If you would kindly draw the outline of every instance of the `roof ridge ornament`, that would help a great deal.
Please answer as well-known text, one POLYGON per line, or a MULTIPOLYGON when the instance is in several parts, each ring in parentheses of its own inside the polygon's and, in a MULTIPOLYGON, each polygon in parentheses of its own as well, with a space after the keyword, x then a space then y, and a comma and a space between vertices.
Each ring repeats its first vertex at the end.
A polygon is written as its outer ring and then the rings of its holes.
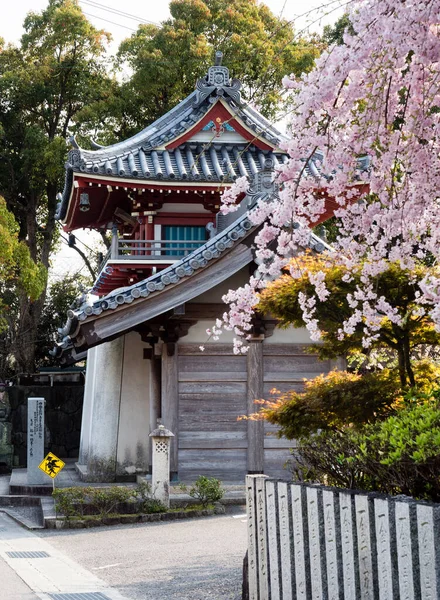
POLYGON ((239 91, 241 87, 241 82, 237 79, 230 80, 229 69, 221 65, 223 56, 222 52, 216 50, 215 57, 215 65, 209 68, 206 76, 199 79, 196 84, 196 97, 193 105, 197 108, 204 100, 210 96, 209 102, 215 102, 216 97, 229 96, 236 104, 241 105, 241 95, 239 91))
POLYGON ((275 179, 275 163, 272 157, 267 157, 264 163, 264 168, 256 173, 253 177, 248 190, 247 195, 248 208, 255 206, 259 200, 273 198, 274 196, 278 198, 279 192, 279 184, 275 179))

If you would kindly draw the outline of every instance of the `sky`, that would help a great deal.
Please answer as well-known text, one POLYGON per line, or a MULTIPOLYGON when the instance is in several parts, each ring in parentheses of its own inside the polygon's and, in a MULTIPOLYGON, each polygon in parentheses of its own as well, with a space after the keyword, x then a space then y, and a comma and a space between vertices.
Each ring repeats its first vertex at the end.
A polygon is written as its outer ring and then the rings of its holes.
MULTIPOLYGON (((97 27, 106 29, 112 34, 114 47, 118 45, 123 39, 133 33, 139 23, 145 21, 159 23, 170 16, 168 2, 162 0, 105 0, 79 0, 80 5, 92 23, 97 27), (116 14, 114 10, 126 13, 126 17, 116 14)), ((324 24, 334 22, 343 10, 339 6, 345 4, 344 0, 265 0, 265 4, 277 15, 281 15, 287 19, 296 21, 296 29, 301 30, 307 27, 314 31, 320 30, 324 24)), ((0 26, 0 36, 10 43, 18 41, 23 32, 22 25, 24 18, 29 11, 39 12, 47 6, 47 0, 0 0, 1 13, 0 26)))
MULTIPOLYGON (((169 17, 169 3, 165 0, 85 0, 79 0, 80 6, 94 26, 104 29, 111 33, 113 39, 109 51, 114 54, 121 41, 132 34, 141 22, 159 23, 169 17)), ((324 24, 333 23, 343 13, 342 5, 348 0, 265 0, 265 4, 277 15, 295 21, 296 32, 307 31, 321 31, 324 24)), ((24 32, 22 27, 26 14, 30 11, 39 12, 47 6, 48 0, 0 0, 1 15, 0 22, 0 35, 6 42, 17 43, 24 32)), ((73 274, 81 269, 81 273, 88 274, 78 253, 63 242, 53 264, 52 277, 59 278, 68 273, 73 274)), ((87 253, 98 244, 99 236, 86 231, 75 232, 79 247, 87 253)))

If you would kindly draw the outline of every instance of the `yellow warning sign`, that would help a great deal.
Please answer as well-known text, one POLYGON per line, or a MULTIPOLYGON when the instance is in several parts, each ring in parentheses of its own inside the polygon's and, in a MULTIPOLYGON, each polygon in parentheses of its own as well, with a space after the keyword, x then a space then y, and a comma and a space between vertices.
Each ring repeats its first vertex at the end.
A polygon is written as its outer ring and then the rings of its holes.
POLYGON ((55 456, 53 453, 49 452, 42 462, 40 463, 39 468, 53 479, 58 475, 60 471, 64 468, 65 464, 62 460, 55 456))

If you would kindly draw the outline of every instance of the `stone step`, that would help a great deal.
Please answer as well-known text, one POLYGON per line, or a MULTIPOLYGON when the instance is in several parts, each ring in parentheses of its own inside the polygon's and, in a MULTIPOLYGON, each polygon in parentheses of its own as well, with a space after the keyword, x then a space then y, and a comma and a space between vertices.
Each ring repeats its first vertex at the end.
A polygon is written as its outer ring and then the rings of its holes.
POLYGON ((14 469, 11 475, 9 485, 9 494, 14 495, 24 495, 28 496, 32 495, 36 496, 51 495, 53 490, 53 484, 49 481, 47 485, 29 485, 27 479, 27 469, 14 469))
POLYGON ((10 475, 0 475, 0 496, 3 495, 7 495, 9 492, 10 475))
POLYGON ((28 529, 40 529, 44 528, 44 518, 42 506, 40 498, 33 496, 14 496, 4 495, 0 497, 0 512, 6 513, 18 523, 28 529))

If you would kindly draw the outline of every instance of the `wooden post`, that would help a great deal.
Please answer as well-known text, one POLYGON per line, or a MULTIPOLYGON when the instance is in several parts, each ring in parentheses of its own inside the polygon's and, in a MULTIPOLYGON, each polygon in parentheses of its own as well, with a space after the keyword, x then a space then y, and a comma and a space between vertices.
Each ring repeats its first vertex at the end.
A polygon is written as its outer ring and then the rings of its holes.
MULTIPOLYGON (((151 355, 150 364, 151 385, 150 408, 150 422, 152 428, 162 416, 161 411, 161 356, 162 348, 154 343, 151 355), (156 351, 160 351, 160 355, 156 355, 156 351)), ((151 437, 149 448, 150 452, 149 461, 150 467, 152 467, 152 450, 151 437)))
POLYGON ((178 391, 178 347, 177 343, 163 343, 162 348, 162 369, 161 378, 162 420, 165 427, 173 432, 175 436, 171 443, 170 456, 170 466, 171 476, 177 477, 178 467, 178 404, 179 400, 178 391))
MULTIPOLYGON (((249 341, 249 348, 247 356, 247 411, 249 415, 258 411, 258 407, 254 401, 263 398, 263 348, 262 343, 265 335, 261 335, 253 338, 249 341)), ((264 421, 259 421, 247 420, 247 427, 248 446, 247 457, 247 470, 249 474, 258 474, 264 472, 264 421)))
MULTIPOLYGON (((156 348, 155 347, 151 360, 151 423, 154 424, 158 418, 162 418, 161 409, 161 354, 158 357, 155 352, 156 348)), ((160 353, 163 348, 159 347, 160 353)))
POLYGON ((118 255, 118 230, 116 226, 115 225, 112 229, 111 251, 111 258, 113 259, 117 259, 118 255))
MULTIPOLYGON (((147 218, 147 222, 145 226, 145 240, 154 240, 154 219, 153 215, 149 215, 147 218)), ((145 254, 147 255, 151 255, 152 253, 152 244, 150 241, 150 244, 145 244, 145 254)))

